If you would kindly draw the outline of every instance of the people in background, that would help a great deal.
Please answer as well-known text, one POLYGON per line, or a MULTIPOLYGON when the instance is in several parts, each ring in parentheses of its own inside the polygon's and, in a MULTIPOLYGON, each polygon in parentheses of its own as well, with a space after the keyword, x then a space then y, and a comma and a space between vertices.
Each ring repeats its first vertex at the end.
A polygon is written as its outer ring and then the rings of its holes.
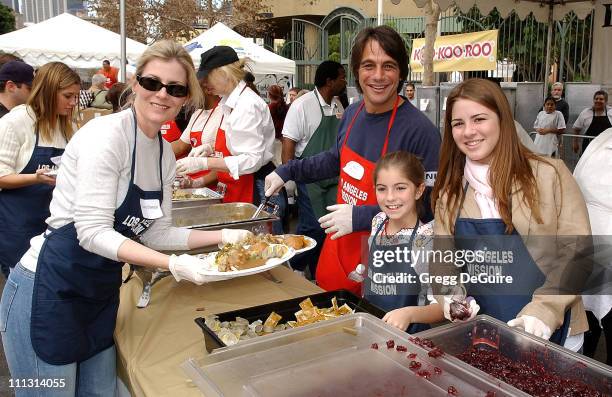
MULTIPOLYGON (((340 122, 336 114, 332 101, 334 97, 343 92, 346 86, 346 75, 343 66, 339 63, 330 60, 320 63, 315 73, 315 89, 295 100, 287 113, 282 132, 282 160, 283 164, 295 158, 307 158, 328 150, 333 147, 336 141, 340 122)), ((321 248, 326 235, 317 220, 327 213, 327 207, 336 203, 338 178, 331 178, 306 184, 301 182, 297 182, 297 191, 298 221, 296 233, 308 236, 317 241, 317 247, 313 250, 296 256, 290 262, 293 269, 303 271, 308 266, 311 275, 314 276, 321 248)))
MULTIPOLYGON (((408 58, 402 37, 394 30, 386 25, 365 29, 357 34, 351 53, 351 67, 357 83, 357 87, 363 95, 363 100, 353 104, 344 112, 336 142, 331 149, 308 158, 288 162, 266 177, 266 196, 271 196, 289 180, 308 183, 339 176, 336 204, 326 208, 330 212, 318 220, 327 235, 317 266, 316 277, 319 287, 328 290, 345 288, 357 293, 361 293, 361 284, 346 278, 361 261, 361 248, 370 232, 372 219, 379 212, 372 180, 375 162, 388 152, 405 150, 422 158, 426 172, 426 184, 434 181, 437 168, 440 134, 427 117, 413 106, 407 105, 400 95, 401 87, 400 82, 406 79, 408 72, 408 58)), ((427 207, 429 192, 426 188, 424 201, 427 207)), ((430 212, 422 221, 427 222, 433 218, 430 212)))
POLYGON ((12 61, 19 61, 23 62, 23 59, 20 58, 12 54, 5 53, 1 53, 3 54, 0 54, 0 67, 1 67, 5 64, 12 61))
POLYGON ((555 110, 559 111, 563 114, 564 122, 567 125, 569 117, 569 105, 563 98, 563 91, 564 87, 562 83, 556 81, 551 87, 551 92, 550 96, 554 98, 555 102, 555 110))
POLYGON ((11 61, 0 67, 0 118, 6 114, 12 109, 17 106, 26 103, 31 91, 32 83, 34 76, 34 69, 29 65, 20 61, 11 61))
POLYGON ((107 91, 106 98, 107 102, 111 103, 113 112, 114 113, 118 112, 124 108, 128 103, 128 99, 131 95, 131 88, 125 83, 118 82, 114 85, 107 91))
MULTIPOLYGON (((603 90, 599 90, 594 93, 593 100, 593 106, 589 108, 584 109, 579 115, 573 126, 575 134, 591 137, 595 137, 608 128, 612 127, 612 107, 607 105, 608 99, 608 93, 603 90)), ((578 154, 579 148, 579 142, 580 138, 574 138, 573 143, 573 151, 578 154)), ((592 139, 587 138, 582 140, 582 151, 584 152, 592 139)))
POLYGON ((15 107, 12 111, 0 119, 0 221, 3 237, 0 241, 0 263, 3 274, 8 277, 9 268, 13 268, 29 247, 31 238, 43 232, 46 228, 45 220, 49 217, 50 212, 49 208, 56 179, 50 172, 54 170, 65 147, 76 129, 73 123, 73 111, 77 104, 80 87, 80 77, 71 69, 61 62, 52 62, 41 67, 34 78, 31 93, 26 104, 15 107))
POLYGON ((293 87, 289 89, 288 94, 288 100, 287 102, 289 105, 293 103, 297 97, 298 93, 299 93, 300 89, 299 87, 293 87))
POLYGON ((538 156, 519 143, 510 107, 505 95, 498 85, 483 79, 469 79, 455 87, 448 96, 443 139, 438 174, 444 176, 437 179, 432 195, 435 212, 435 243, 445 241, 444 236, 453 236, 454 248, 458 250, 495 250, 511 252, 512 262, 501 266, 494 259, 482 261, 478 266, 465 266, 460 270, 454 263, 436 264, 435 275, 441 267, 451 272, 465 272, 471 276, 494 271, 499 275, 512 277, 513 282, 485 283, 470 283, 466 285, 467 295, 473 296, 480 306, 480 312, 522 328, 527 332, 576 350, 581 346, 583 333, 587 328, 586 318, 580 297, 575 295, 560 295, 556 275, 574 265, 574 257, 566 264, 558 256, 558 248, 548 246, 541 238, 546 235, 556 239, 566 236, 590 236, 590 228, 585 204, 576 182, 562 161, 538 156))
POLYGON ((275 130, 275 139, 282 139, 282 134, 283 126, 287 112, 288 106, 285 102, 282 87, 276 85, 272 85, 268 87, 267 95, 270 101, 268 105, 273 122, 275 130))
POLYGON ((102 61, 103 63, 102 67, 97 73, 105 76, 106 80, 104 84, 105 88, 110 89, 114 84, 118 82, 118 75, 119 71, 118 68, 111 66, 110 61, 106 59, 102 61))
MULTIPOLYGON (((113 337, 119 304, 119 291, 124 263, 169 270, 177 281, 184 280, 199 284, 207 281, 204 261, 186 254, 169 256, 156 250, 186 250, 213 244, 238 242, 251 233, 243 230, 202 231, 172 227, 171 211, 172 189, 175 173, 175 159, 169 144, 161 138, 160 127, 165 120, 174 119, 182 106, 201 107, 201 97, 191 57, 182 46, 170 41, 160 41, 147 48, 137 64, 137 81, 131 87, 134 94, 131 109, 93 119, 75 134, 63 155, 46 230, 32 239, 29 249, 21 258, 4 289, 0 307, 3 313, 10 313, 3 319, 2 340, 11 376, 26 379, 62 379, 64 385, 53 394, 65 396, 114 396, 116 387, 116 358, 113 337)), ((69 99, 75 104, 79 85, 75 83, 69 99)), ((41 68, 35 79, 33 97, 36 92, 36 79, 46 75, 41 68)), ((24 388, 16 394, 31 395, 24 388)), ((61 111, 68 111, 66 103, 62 102, 61 111)), ((28 204, 27 212, 35 208, 28 204)))
POLYGON ((112 104, 106 100, 106 94, 109 92, 105 85, 106 81, 106 77, 101 74, 95 74, 92 78, 92 83, 91 87, 87 91, 87 102, 83 103, 82 94, 80 99, 82 107, 90 107, 106 109, 112 109, 112 104))
POLYGON ((414 83, 409 82, 405 84, 405 89, 404 93, 409 102, 415 106, 417 106, 417 100, 415 96, 416 91, 414 83))
POLYGON ((557 135, 563 133, 565 130, 565 122, 562 113, 555 109, 555 100, 552 96, 546 98, 544 102, 543 110, 538 113, 536 120, 534 124, 534 128, 537 134, 534 141, 537 153, 547 156, 552 156, 557 152, 558 146, 558 140, 557 135))
MULTIPOLYGON (((274 169, 273 162, 274 125, 267 105, 262 98, 248 88, 244 80, 246 60, 239 60, 235 50, 228 46, 216 46, 203 53, 197 77, 205 80, 212 93, 221 97, 219 104, 223 111, 223 121, 216 135, 214 152, 201 152, 199 157, 187 157, 177 161, 177 175, 191 174, 205 170, 217 170, 218 185, 225 191, 223 202, 244 202, 258 204, 264 200, 264 176, 274 169), (208 157, 213 154, 219 157, 208 157)), ((273 200, 279 207, 282 214, 286 205, 286 198, 277 195, 273 200)), ((274 223, 273 230, 278 234, 282 234, 282 225, 279 221, 274 223)))

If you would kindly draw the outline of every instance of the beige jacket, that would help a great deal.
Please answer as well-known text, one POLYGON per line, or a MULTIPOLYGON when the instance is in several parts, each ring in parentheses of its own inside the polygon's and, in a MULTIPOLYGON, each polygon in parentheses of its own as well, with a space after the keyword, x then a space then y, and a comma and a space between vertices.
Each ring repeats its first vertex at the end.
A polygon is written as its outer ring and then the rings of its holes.
MULTIPOLYGON (((537 294, 538 291, 546 292, 547 284, 562 285, 560 277, 568 277, 563 266, 558 266, 559 260, 566 262, 568 266, 574 266, 576 257, 564 257, 559 255, 551 244, 542 244, 541 238, 525 239, 526 236, 590 236, 591 232, 587 209, 581 192, 571 173, 561 160, 547 159, 553 166, 540 161, 530 161, 537 182, 540 204, 540 209, 543 223, 539 224, 532 215, 530 209, 525 205, 521 192, 513 188, 512 205, 512 216, 513 224, 517 231, 524 239, 528 250, 534 260, 547 277, 547 283, 534 294, 531 302, 524 307, 518 315, 530 315, 538 318, 553 330, 561 326, 566 308, 571 307, 570 335, 579 334, 589 329, 580 295, 537 294)), ((438 201, 435 211, 435 221, 434 234, 438 236, 451 235, 450 228, 447 222, 446 201, 444 196, 438 201)), ((460 216, 468 218, 482 218, 474 197, 474 190, 469 186, 460 216)), ((436 270, 435 273, 444 273, 453 272, 452 266, 436 270)), ((589 273, 586 269, 582 273, 589 273)))

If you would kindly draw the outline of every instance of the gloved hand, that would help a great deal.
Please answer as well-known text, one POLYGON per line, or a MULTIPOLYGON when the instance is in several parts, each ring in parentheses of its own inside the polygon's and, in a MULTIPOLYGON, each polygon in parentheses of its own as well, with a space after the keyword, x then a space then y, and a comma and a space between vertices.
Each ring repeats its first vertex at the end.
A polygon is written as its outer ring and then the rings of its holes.
POLYGON ((207 157, 187 157, 182 159, 181 159, 176 162, 176 174, 181 175, 190 174, 204 170, 208 170, 207 157))
POLYGON ((265 195, 266 197, 270 197, 275 194, 279 192, 282 187, 283 187, 285 182, 282 179, 276 172, 272 172, 265 177, 264 185, 265 195))
POLYGON ((221 236, 222 244, 233 244, 238 243, 244 240, 249 237, 253 236, 253 233, 247 230, 239 229, 221 229, 221 236))
POLYGON ((468 321, 474 318, 478 314, 480 307, 472 296, 459 300, 448 295, 444 297, 444 303, 443 307, 444 317, 451 322, 457 322, 468 321))
POLYGON ((524 328, 525 332, 529 333, 546 340, 550 338, 552 334, 551 330, 544 322, 537 318, 532 316, 526 315, 522 315, 507 322, 508 326, 513 327, 519 327, 524 328))
POLYGON ((334 233, 331 237, 332 241, 345 235, 352 233, 353 229, 352 220, 352 212, 353 206, 348 204, 337 204, 326 207, 326 210, 333 211, 317 220, 319 221, 321 227, 325 229, 326 234, 334 233))
POLYGON ((194 283, 200 285, 208 281, 213 281, 203 274, 202 273, 207 269, 206 264, 202 259, 186 254, 184 254, 179 256, 171 255, 169 261, 169 269, 170 271, 177 281, 186 280, 194 283))
POLYGON ((213 147, 210 144, 206 143, 201 145, 194 148, 192 148, 187 157, 207 157, 211 155, 214 151, 213 147))

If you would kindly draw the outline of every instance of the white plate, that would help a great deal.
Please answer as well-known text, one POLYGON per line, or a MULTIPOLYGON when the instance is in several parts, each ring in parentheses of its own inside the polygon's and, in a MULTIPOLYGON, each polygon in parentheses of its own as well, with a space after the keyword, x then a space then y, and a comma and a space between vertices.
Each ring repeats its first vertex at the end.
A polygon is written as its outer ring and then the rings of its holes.
POLYGON ((316 247, 317 243, 313 238, 304 235, 290 234, 286 234, 281 236, 284 236, 282 237, 295 236, 299 236, 303 237, 306 241, 307 242, 307 246, 298 250, 294 250, 296 254, 302 253, 310 250, 316 247))
POLYGON ((278 266, 292 258, 296 252, 293 248, 287 246, 288 250, 281 258, 271 258, 267 260, 265 264, 257 267, 242 270, 223 272, 218 271, 215 262, 215 258, 218 251, 205 254, 196 255, 208 263, 209 269, 201 274, 205 275, 214 279, 209 281, 216 281, 225 280, 233 278, 251 275, 270 270, 278 266))

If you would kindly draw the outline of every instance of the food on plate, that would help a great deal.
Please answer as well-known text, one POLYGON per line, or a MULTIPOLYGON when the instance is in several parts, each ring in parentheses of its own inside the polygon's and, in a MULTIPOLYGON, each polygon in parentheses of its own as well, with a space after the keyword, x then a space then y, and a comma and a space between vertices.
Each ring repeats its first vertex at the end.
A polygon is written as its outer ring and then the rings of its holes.
MULTIPOLYGON (((250 339, 259 336, 271 333, 318 322, 348 314, 355 312, 346 304, 339 307, 335 296, 331 299, 332 306, 328 308, 319 308, 313 304, 309 297, 299 304, 300 310, 295 313, 295 321, 290 320, 285 323, 280 323, 282 316, 273 311, 263 323, 260 319, 250 323, 245 319, 237 316, 235 321, 227 321, 221 322, 216 315, 205 316, 205 324, 211 331, 215 332, 221 341, 228 346, 236 344, 241 340, 250 339)), ((345 332, 353 333, 347 330, 345 332)))
POLYGON ((290 247, 296 250, 308 247, 309 243, 303 235, 281 235, 262 234, 258 235, 255 235, 246 240, 245 240, 244 244, 255 244, 259 242, 265 242, 269 244, 282 244, 290 247))
POLYGON ((273 258, 282 258, 288 251, 288 247, 278 244, 272 244, 261 241, 249 245, 245 244, 225 244, 216 255, 215 262, 220 272, 224 272, 248 269, 260 266, 266 263, 267 260, 273 258))

